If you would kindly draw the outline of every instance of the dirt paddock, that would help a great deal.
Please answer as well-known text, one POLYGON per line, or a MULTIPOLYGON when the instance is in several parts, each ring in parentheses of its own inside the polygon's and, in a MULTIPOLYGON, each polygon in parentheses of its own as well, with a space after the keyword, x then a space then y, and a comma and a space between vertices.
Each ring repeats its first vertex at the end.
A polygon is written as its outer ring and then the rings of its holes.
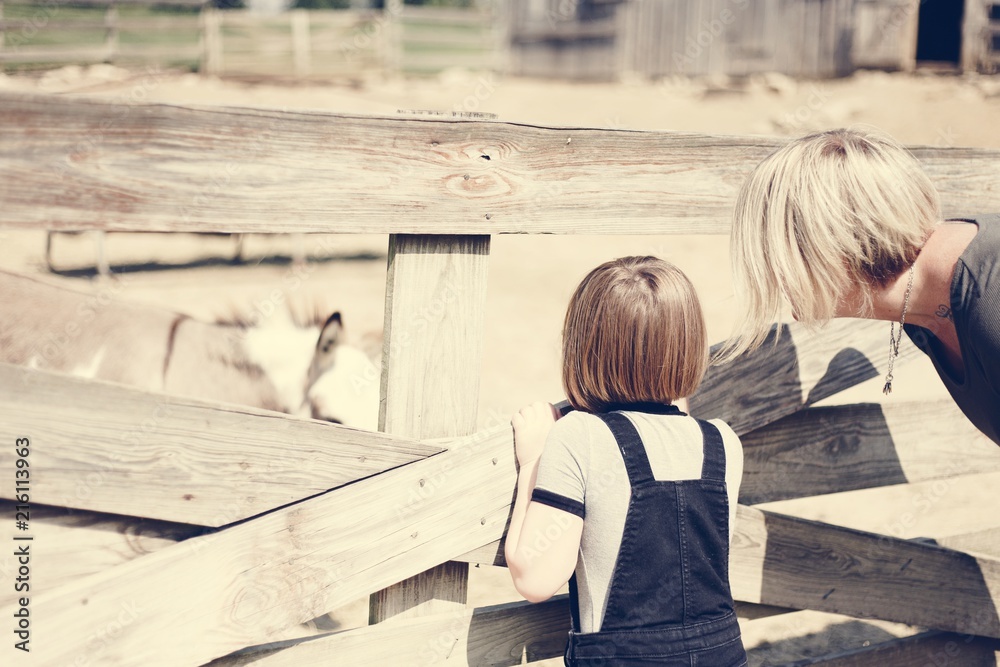
MULTIPOLYGON (((475 111, 496 114, 499 119, 543 125, 677 130, 712 133, 795 136, 811 130, 863 124, 879 127, 907 144, 1000 148, 1000 77, 862 72, 841 81, 795 82, 781 76, 763 76, 744 81, 630 81, 614 84, 579 84, 515 79, 455 70, 427 80, 369 79, 348 84, 302 85, 234 82, 170 72, 147 73, 99 66, 58 70, 42 76, 0 76, 0 91, 31 91, 57 95, 90 95, 127 102, 268 107, 388 115, 404 110, 475 111)), ((507 416, 526 401, 561 398, 558 357, 561 321, 570 292, 585 272, 606 259, 629 254, 656 254, 675 263, 689 275, 700 293, 713 342, 724 338, 734 325, 727 236, 495 236, 492 241, 479 417, 481 425, 507 416)), ((253 308, 290 272, 301 272, 301 286, 290 298, 343 312, 348 335, 364 345, 376 340, 382 327, 387 238, 372 235, 292 238, 248 236, 241 261, 232 262, 233 239, 187 235, 112 234, 106 241, 107 257, 127 299, 153 303, 205 318, 234 307, 253 308), (291 256, 303 252, 311 260, 303 266, 292 263, 291 256)), ((933 512, 913 512, 913 521, 898 519, 928 488, 920 484, 768 504, 777 511, 908 538, 963 530, 963 520, 994 511, 994 487, 984 474, 981 483, 953 485, 935 503, 933 512), (944 529, 943 508, 954 508, 944 529)), ((754 665, 776 665, 916 632, 912 627, 799 611, 757 622, 744 638, 754 665)), ((46 268, 44 231, 0 231, 0 267, 99 290, 102 280, 94 276, 95 246, 92 234, 55 236, 52 248, 54 275, 46 268)), ((891 402, 947 396, 929 364, 922 360, 898 370, 891 402)), ((516 599, 503 570, 478 567, 470 581, 471 601, 478 606, 516 599)), ((367 602, 360 601, 315 622, 320 631, 365 623, 367 602)), ((826 402, 882 402, 881 379, 876 378, 826 402)), ((967 213, 980 213, 973 200, 967 213)))

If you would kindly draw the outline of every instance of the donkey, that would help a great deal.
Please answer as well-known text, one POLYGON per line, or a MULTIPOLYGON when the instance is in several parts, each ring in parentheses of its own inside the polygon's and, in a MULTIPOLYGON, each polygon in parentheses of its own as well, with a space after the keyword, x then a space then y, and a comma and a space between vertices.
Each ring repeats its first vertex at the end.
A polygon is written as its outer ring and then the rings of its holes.
POLYGON ((80 292, 0 270, 0 361, 89 378, 112 381, 150 390, 215 401, 237 403, 335 422, 356 428, 377 429, 379 373, 364 352, 344 343, 343 318, 338 311, 324 319, 303 320, 286 307, 274 307, 268 317, 238 317, 210 323, 176 312, 121 300, 122 283, 113 283, 97 293, 80 292))

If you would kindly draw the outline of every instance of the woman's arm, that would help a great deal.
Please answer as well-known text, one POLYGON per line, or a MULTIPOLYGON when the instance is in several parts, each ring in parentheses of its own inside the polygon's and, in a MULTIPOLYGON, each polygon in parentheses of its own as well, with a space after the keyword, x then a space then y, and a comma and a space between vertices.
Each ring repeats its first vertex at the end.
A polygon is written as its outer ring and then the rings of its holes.
POLYGON ((548 403, 535 403, 523 409, 513 417, 515 447, 519 468, 517 490, 505 547, 506 560, 515 587, 528 601, 539 602, 548 599, 567 582, 575 569, 582 534, 583 520, 574 514, 537 502, 531 502, 540 458, 549 432, 559 413, 548 403))

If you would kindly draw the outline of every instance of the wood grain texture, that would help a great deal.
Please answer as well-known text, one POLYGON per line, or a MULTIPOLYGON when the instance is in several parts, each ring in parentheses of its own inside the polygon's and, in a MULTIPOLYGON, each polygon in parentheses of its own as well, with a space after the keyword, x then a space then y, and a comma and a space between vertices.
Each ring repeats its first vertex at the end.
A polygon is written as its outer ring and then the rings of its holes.
POLYGON ((916 43, 920 0, 855 0, 855 28, 853 37, 852 58, 855 66, 891 70, 913 71, 916 63, 916 43))
MULTIPOLYGON (((481 544, 498 539, 506 524, 516 475, 509 426, 462 439, 449 450, 211 534, 192 538, 32 598, 33 640, 37 640, 36 665, 67 664, 81 657, 99 665, 199 665, 242 648, 282 638, 284 630, 442 563, 481 544), (97 643, 92 638, 115 626, 116 636, 97 643), (124 609, 130 610, 127 624, 118 620, 124 609)), ((9 606, 0 613, 13 614, 9 606)))
MULTIPOLYGON (((523 124, 430 118, 382 118, 267 110, 117 104, 104 101, 6 93, 0 99, 0 183, 0 227, 153 231, 415 233, 491 234, 496 233, 727 233, 735 194, 751 168, 784 142, 774 139, 661 132, 538 127, 523 124)), ((913 150, 941 192, 945 214, 967 214, 970 201, 977 210, 1000 209, 1000 150, 918 147, 913 150)))
POLYGON ((991 73, 995 71, 995 62, 991 62, 991 54, 992 48, 989 15, 989 3, 982 0, 965 0, 962 28, 960 63, 963 71, 968 72, 982 71, 991 73))
MULTIPOLYGON (((964 511, 980 502, 1000 487, 1000 473, 994 472, 846 492, 842 494, 798 498, 755 505, 756 509, 901 539, 924 539, 927 543, 992 555, 995 549, 989 548, 991 536, 996 534, 997 519, 988 513, 964 511), (866 508, 864 512, 854 511, 858 507, 866 508)), ((475 549, 457 558, 466 562, 489 565, 505 566, 502 543, 498 541, 475 549)))
POLYGON ((872 533, 867 533, 739 506, 731 560, 731 579, 734 597, 744 601, 843 614, 860 618, 875 618, 929 628, 1000 638, 1000 621, 997 610, 1000 599, 1000 561, 872 533))
POLYGON ((965 552, 985 555, 1000 559, 1000 525, 974 532, 937 537, 933 541, 940 546, 965 552))
MULTIPOLYGON (((195 665, 244 647, 265 643, 288 626, 304 621, 501 537, 507 519, 515 477, 510 428, 506 427, 464 438, 450 450, 206 536, 196 537, 39 596, 33 600, 40 664, 61 664, 82 654, 104 665, 195 665), (95 645, 88 639, 114 622, 127 604, 140 611, 114 640, 95 645)), ((982 635, 1000 635, 994 596, 1000 594, 1000 562, 935 547, 772 514, 740 506, 732 562, 733 593, 739 600, 792 608, 807 608, 982 635)))
MULTIPOLYGON (((743 435, 862 382, 884 373, 887 355, 888 326, 882 322, 850 319, 833 320, 819 331, 811 331, 799 323, 775 325, 768 340, 757 350, 742 356, 727 364, 711 367, 698 391, 689 400, 690 413, 701 418, 720 418, 727 422, 737 434, 743 435)), ((894 368, 900 369, 906 362, 922 354, 905 336, 894 368)))
MULTIPOLYGON (((985 555, 971 555, 919 542, 846 528, 739 506, 731 557, 731 580, 734 597, 739 601, 792 609, 807 609, 996 637, 1000 630, 996 609, 1000 596, 1000 561, 985 555)), ((502 556, 489 562, 489 554, 502 552, 500 545, 492 545, 463 556, 503 566, 502 556)))
MULTIPOLYGON (((0 363, 0 438, 9 442, 26 435, 31 437, 32 502, 206 526, 226 525, 442 451, 440 447, 409 440, 241 406, 210 403, 0 363)), ((15 455, 13 448, 1 448, 0 468, 13 470, 15 455)), ((13 499, 13 484, 0 486, 0 498, 13 499)))
POLYGON ((382 398, 380 409, 380 430, 417 439, 442 438, 470 435, 476 427, 490 240, 490 236, 450 236, 392 235, 389 248, 383 349, 382 398))
MULTIPOLYGON (((443 236, 391 235, 389 244, 379 428, 385 432, 423 439, 469 435, 476 430, 490 236, 443 236)), ((389 618, 463 610, 468 598, 468 563, 456 562, 441 565, 373 595, 370 600, 369 623, 379 623, 389 618)))
MULTIPOLYGON (((442 614, 342 632, 284 647, 253 649, 214 661, 205 667, 307 667, 336 664, 390 664, 404 666, 454 665, 458 667, 506 666, 558 657, 564 653, 569 625, 568 596, 559 596, 536 605, 520 602, 450 614, 442 614)), ((837 646, 861 644, 854 633, 838 633, 832 637, 818 631, 816 639, 808 648, 828 653, 821 657, 783 663, 781 667, 805 667, 810 664, 831 667, 924 667, 928 665, 975 667, 994 667, 1000 642, 975 636, 933 631, 882 641, 869 647, 844 651, 837 646)), ((752 664, 759 664, 758 647, 747 644, 747 639, 773 636, 773 624, 741 618, 741 628, 752 664)), ((806 622, 791 617, 782 624, 806 622)), ((765 639, 761 646, 766 655, 770 643, 765 639)))
POLYGON ((1000 470, 1000 449, 968 421, 951 399, 943 401, 852 405, 805 409, 744 435, 742 441, 745 455, 743 480, 740 489, 740 503, 751 504, 1000 470))
MULTIPOLYGON (((209 530, 203 527, 107 514, 103 514, 38 505, 33 505, 30 511, 30 531, 36 546, 31 561, 32 569, 41 574, 43 590, 54 590, 82 578, 156 551, 209 530)), ((12 549, 0 554, 0 577, 12 582, 17 563, 12 549)), ((0 501, 0 520, 6 526, 13 526, 15 518, 15 501, 0 501)), ((12 604, 18 596, 12 585, 0 588, 0 607, 12 604)))
POLYGON ((865 648, 798 661, 784 665, 783 667, 807 667, 811 666, 834 667, 994 667, 1000 663, 1000 641, 972 636, 935 631, 931 631, 892 640, 865 648))
POLYGON ((523 664, 525 656, 529 662, 560 656, 565 648, 570 614, 567 596, 559 596, 540 604, 519 602, 420 617, 394 620, 389 623, 355 629, 300 643, 275 651, 265 649, 216 660, 205 667, 235 667, 245 665, 260 667, 303 667, 323 665, 388 665, 429 667, 438 664, 501 667, 523 664))
POLYGON ((997 517, 988 512, 968 511, 968 508, 980 506, 985 498, 991 498, 1000 486, 1000 473, 994 472, 938 479, 818 496, 798 498, 754 505, 760 509, 903 539, 934 538, 985 531, 1000 524, 997 517))

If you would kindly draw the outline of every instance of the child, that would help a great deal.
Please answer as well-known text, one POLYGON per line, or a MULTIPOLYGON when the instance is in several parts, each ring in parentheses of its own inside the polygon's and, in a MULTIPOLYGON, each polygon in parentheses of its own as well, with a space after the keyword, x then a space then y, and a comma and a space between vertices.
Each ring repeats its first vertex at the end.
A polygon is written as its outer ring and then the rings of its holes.
POLYGON ((522 409, 512 420, 519 470, 518 487, 506 544, 506 558, 515 587, 530 602, 547 600, 569 580, 572 625, 565 657, 567 665, 630 665, 739 667, 747 664, 728 580, 729 545, 742 469, 742 450, 737 436, 725 423, 698 421, 672 404, 695 390, 707 366, 707 342, 702 312, 692 285, 676 267, 654 257, 629 257, 608 262, 591 271, 570 300, 563 335, 563 383, 573 411, 560 420, 551 404, 537 403, 522 409))

